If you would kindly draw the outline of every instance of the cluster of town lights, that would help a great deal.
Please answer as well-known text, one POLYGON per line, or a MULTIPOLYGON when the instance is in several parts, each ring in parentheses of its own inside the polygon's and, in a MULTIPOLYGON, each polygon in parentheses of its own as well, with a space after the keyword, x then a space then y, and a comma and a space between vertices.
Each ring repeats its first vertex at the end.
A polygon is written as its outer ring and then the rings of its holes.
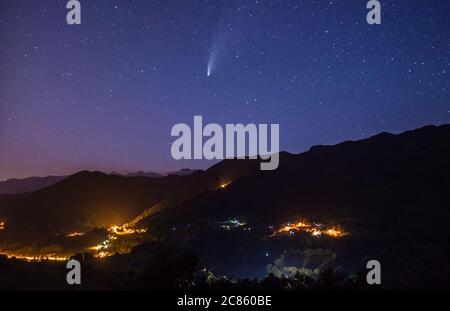
MULTIPOLYGON (((315 237, 326 236, 334 238, 339 238, 349 234, 337 226, 328 227, 320 223, 310 222, 304 220, 299 222, 283 224, 279 229, 274 231, 271 237, 282 235, 294 235, 303 232, 315 237)), ((93 252, 95 257, 99 258, 103 258, 111 256, 115 253, 112 250, 112 242, 120 236, 145 233, 147 229, 136 229, 125 224, 121 226, 113 225, 108 230, 108 238, 99 244, 89 248, 90 251, 93 252)), ((30 262, 43 261, 67 261, 70 257, 53 254, 34 256, 30 256, 11 254, 6 254, 8 258, 14 258, 30 262)), ((220 223, 222 229, 231 230, 237 228, 246 228, 246 222, 234 218, 226 221, 220 223)), ((77 231, 66 235, 66 237, 71 238, 79 237, 85 234, 77 231)), ((0 230, 4 230, 6 226, 6 221, 0 221, 0 230)), ((229 184, 224 184, 220 188, 224 188, 229 184)))
POLYGON ((339 238, 348 234, 338 227, 331 227, 327 228, 323 225, 319 223, 310 223, 306 221, 301 221, 294 223, 289 223, 284 225, 272 234, 271 236, 286 234, 292 235, 298 232, 305 232, 310 234, 311 236, 316 237, 323 236, 323 235, 335 238, 339 238))
POLYGON ((61 256, 54 254, 43 255, 35 256, 30 256, 14 254, 9 254, 9 253, 5 255, 10 259, 16 259, 25 261, 29 262, 33 262, 54 261, 58 261, 60 262, 69 260, 69 257, 65 256, 61 256))
POLYGON ((142 234, 146 232, 146 229, 136 229, 126 226, 128 225, 118 226, 114 225, 109 228, 109 233, 108 238, 101 243, 88 249, 95 252, 94 256, 98 258, 103 258, 108 257, 113 255, 114 253, 110 251, 111 247, 111 242, 118 239, 118 236, 121 236, 135 234, 142 234))
POLYGON ((69 234, 68 234, 65 236, 70 238, 82 236, 85 234, 81 232, 74 232, 69 234))

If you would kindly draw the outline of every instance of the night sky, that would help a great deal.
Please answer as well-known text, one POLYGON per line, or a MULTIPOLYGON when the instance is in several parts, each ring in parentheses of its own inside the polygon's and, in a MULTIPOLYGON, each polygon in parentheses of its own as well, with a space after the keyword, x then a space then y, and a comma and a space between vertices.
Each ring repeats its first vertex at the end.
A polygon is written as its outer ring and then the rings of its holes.
POLYGON ((347 140, 364 138, 383 131, 398 132, 431 124, 450 123, 449 73, 450 69, 450 0, 382 0, 382 25, 371 26, 366 23, 366 0, 243 1, 223 0, 82 0, 82 25, 66 25, 66 0, 0 0, 0 178, 72 173, 82 169, 126 172, 142 170, 165 171, 187 167, 204 169, 213 163, 205 161, 177 162, 171 158, 170 147, 175 138, 170 137, 171 126, 181 122, 192 124, 194 115, 202 115, 205 123, 280 123, 281 149, 295 153, 301 152, 316 144, 332 144, 347 140), (211 66, 211 76, 207 76, 208 62, 211 66))

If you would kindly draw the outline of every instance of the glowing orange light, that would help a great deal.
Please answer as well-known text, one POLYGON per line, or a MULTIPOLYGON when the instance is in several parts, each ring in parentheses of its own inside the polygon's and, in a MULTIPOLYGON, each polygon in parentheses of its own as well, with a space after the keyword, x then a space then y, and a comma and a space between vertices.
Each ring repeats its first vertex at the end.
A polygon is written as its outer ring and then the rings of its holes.
POLYGON ((85 233, 75 232, 73 233, 67 234, 66 237, 74 237, 83 236, 84 234, 85 233))
POLYGON ((232 183, 229 182, 224 183, 220 184, 220 189, 223 189, 227 187, 232 183))
POLYGON ((123 226, 114 226, 110 227, 109 231, 117 235, 126 235, 133 234, 137 231, 133 230, 135 229, 129 228, 125 225, 123 226))
POLYGON ((89 248, 89 250, 96 251, 98 251, 104 248, 104 245, 100 244, 101 245, 97 245, 89 248))
POLYGON ((322 234, 323 233, 319 230, 313 230, 311 233, 311 235, 317 237, 317 236, 321 236, 322 234))
POLYGON ((111 256, 112 254, 108 252, 102 251, 98 253, 93 257, 100 258, 105 258, 111 256))
POLYGON ((329 228, 331 229, 326 230, 324 233, 329 236, 334 237, 341 237, 345 235, 345 233, 338 229, 334 228, 329 228))
POLYGON ((302 228, 309 227, 310 225, 306 223, 302 222, 298 222, 296 226, 302 228))
POLYGON ((338 238, 348 234, 340 229, 335 227, 329 228, 323 228, 324 226, 319 223, 310 223, 306 221, 301 221, 296 223, 289 223, 283 226, 272 234, 271 237, 275 236, 279 234, 286 234, 286 233, 291 235, 297 232, 304 232, 309 233, 312 237, 318 237, 325 235, 331 237, 338 238))
POLYGON ((65 256, 59 256, 54 254, 42 255, 31 256, 14 254, 9 253, 5 255, 10 259, 13 258, 29 262, 33 262, 52 261, 65 261, 69 260, 69 257, 65 256))
POLYGON ((148 231, 146 228, 141 228, 135 229, 126 224, 119 226, 115 225, 111 226, 108 230, 109 231, 108 238, 101 243, 87 249, 94 252, 94 257, 99 258, 103 258, 112 256, 115 252, 111 250, 115 247, 111 242, 117 240, 121 236, 129 235, 134 234, 142 234, 148 231))

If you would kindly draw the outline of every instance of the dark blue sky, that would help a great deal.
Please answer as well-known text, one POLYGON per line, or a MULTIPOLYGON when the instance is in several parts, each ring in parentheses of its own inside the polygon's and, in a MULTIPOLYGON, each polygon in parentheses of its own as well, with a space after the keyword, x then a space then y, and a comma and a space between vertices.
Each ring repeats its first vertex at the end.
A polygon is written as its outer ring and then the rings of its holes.
POLYGON ((382 25, 370 26, 366 23, 366 0, 243 1, 197 0, 82 0, 82 26, 66 26, 66 0, 0 0, 0 178, 69 173, 83 169, 123 172, 141 170, 165 171, 185 167, 205 168, 212 164, 206 161, 176 162, 170 156, 170 128, 178 122, 193 123, 193 115, 202 115, 205 123, 280 123, 281 149, 297 153, 317 144, 332 144, 351 139, 359 139, 384 131, 398 132, 426 125, 450 123, 449 79, 450 63, 450 0, 382 0, 382 25), (207 66, 210 53, 216 55, 213 74, 207 78, 207 66))

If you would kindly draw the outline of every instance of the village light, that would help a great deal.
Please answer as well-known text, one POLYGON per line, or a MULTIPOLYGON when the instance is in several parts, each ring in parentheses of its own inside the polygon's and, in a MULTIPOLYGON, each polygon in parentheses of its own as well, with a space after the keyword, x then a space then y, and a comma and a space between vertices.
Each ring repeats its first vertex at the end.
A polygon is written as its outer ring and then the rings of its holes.
POLYGON ((313 222, 311 223, 305 220, 294 223, 290 222, 284 225, 279 229, 272 234, 271 237, 278 235, 285 234, 294 235, 298 232, 305 232, 309 234, 314 237, 319 237, 323 235, 335 238, 339 238, 348 234, 337 227, 325 228, 323 224, 313 222))
POLYGON ((79 232, 76 232, 68 234, 67 233, 66 237, 75 237, 82 236, 85 234, 80 232, 79 232))
POLYGON ((224 189, 230 185, 232 183, 230 182, 223 182, 225 183, 221 183, 219 187, 220 189, 224 189))

